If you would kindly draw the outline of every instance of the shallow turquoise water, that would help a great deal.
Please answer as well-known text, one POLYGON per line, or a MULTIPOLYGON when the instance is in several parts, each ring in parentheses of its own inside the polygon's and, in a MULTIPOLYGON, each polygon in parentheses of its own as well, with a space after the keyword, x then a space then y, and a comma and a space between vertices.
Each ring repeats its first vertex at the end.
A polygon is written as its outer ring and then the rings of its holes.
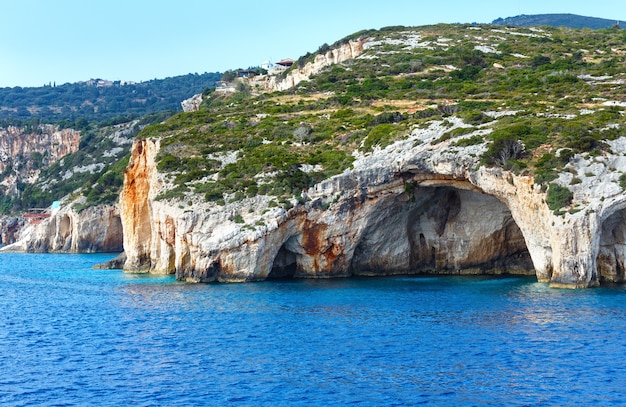
POLYGON ((578 291, 554 290, 529 278, 423 277, 286 281, 228 285, 196 285, 180 283, 169 277, 130 276, 115 270, 94 270, 90 266, 113 257, 109 255, 65 255, 1 254, 0 263, 0 406, 132 405, 246 405, 419 405, 623 405, 626 349, 626 291, 623 286, 578 291))

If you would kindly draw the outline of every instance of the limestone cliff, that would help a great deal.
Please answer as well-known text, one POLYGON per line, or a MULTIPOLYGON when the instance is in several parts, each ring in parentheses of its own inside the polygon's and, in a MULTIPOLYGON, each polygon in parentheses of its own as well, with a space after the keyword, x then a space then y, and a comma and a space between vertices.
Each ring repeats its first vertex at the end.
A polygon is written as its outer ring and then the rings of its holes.
POLYGON ((190 98, 185 100, 181 102, 181 106, 184 112, 193 112, 198 110, 203 100, 202 98, 202 94, 196 94, 190 98))
POLYGON ((327 52, 322 52, 281 74, 253 78, 241 88, 250 92, 209 95, 206 111, 181 117, 134 144, 131 162, 126 171, 120 205, 128 272, 175 273, 178 279, 192 281, 249 281, 280 277, 326 277, 407 273, 507 273, 532 274, 555 287, 591 287, 603 282, 625 282, 626 240, 626 174, 623 87, 625 49, 620 44, 619 33, 606 31, 591 39, 583 31, 524 29, 469 25, 439 25, 423 27, 395 27, 361 32, 327 52), (594 43, 572 57, 583 41, 594 43))
POLYGON ((144 140, 137 140, 133 146, 129 165, 125 173, 124 187, 120 196, 120 209, 123 225, 124 249, 133 254, 126 262, 126 267, 134 271, 151 270, 155 271, 161 269, 158 260, 163 259, 157 251, 153 253, 155 263, 150 262, 150 258, 153 248, 152 244, 159 242, 158 236, 153 236, 154 219, 153 213, 154 199, 159 187, 156 168, 155 158, 158 151, 158 141, 144 140))
POLYGON ((128 153, 134 137, 145 125, 138 120, 87 130, 80 141, 80 132, 49 125, 42 125, 33 129, 11 127, 1 131, 4 137, 0 137, 0 149, 5 167, 4 175, 9 175, 1 182, 5 185, 13 185, 12 190, 7 187, 4 210, 21 207, 21 211, 0 217, 0 244, 7 246, 4 250, 18 250, 32 252, 99 252, 120 251, 122 247, 122 232, 119 211, 114 206, 121 183, 121 171, 114 170, 114 165, 128 153), (26 212, 33 206, 44 206, 36 202, 49 202, 55 200, 62 201, 61 210, 52 210, 52 217, 35 224, 26 220, 21 212, 26 212), (19 191, 16 185, 18 180, 21 184, 19 191), (54 167, 44 172, 54 162, 54 167), (63 197, 68 191, 72 194, 63 197))
POLYGON ((43 169, 65 156, 78 150, 80 141, 80 133, 72 129, 62 129, 54 125, 40 125, 35 128, 29 128, 10 126, 6 128, 0 128, 0 172, 4 175, 0 181, 0 185, 4 186, 6 193, 15 195, 18 182, 32 183, 43 169))
POLYGON ((281 91, 292 88, 301 82, 308 80, 311 76, 316 74, 326 67, 344 62, 358 57, 363 51, 366 38, 356 40, 352 40, 326 52, 315 55, 314 59, 308 62, 302 67, 295 68, 284 75, 276 75, 264 76, 256 78, 251 82, 253 85, 261 88, 265 91, 281 91))
MULTIPOLYGON (((451 148, 452 140, 436 142, 447 129, 438 121, 426 129, 415 129, 407 139, 358 157, 352 169, 316 185, 307 192, 305 201, 288 210, 267 207, 271 197, 258 196, 220 207, 211 203, 196 203, 189 206, 154 199, 164 185, 154 163, 159 146, 159 140, 139 140, 134 144, 131 162, 127 170, 120 206, 127 259, 124 270, 134 272, 175 273, 178 279, 190 281, 249 281, 289 276, 318 278, 357 275, 383 275, 399 273, 510 273, 535 274, 539 280, 557 287, 591 287, 602 281, 625 281, 626 235, 623 226, 626 198, 607 175, 591 177, 574 189, 578 210, 562 215, 553 213, 545 202, 546 195, 530 176, 518 176, 498 168, 479 166, 478 158, 486 145, 451 148), (586 195, 594 188, 602 191, 602 200, 586 195), (244 223, 235 219, 234 214, 241 214, 244 223)), ((622 153, 626 151, 626 140, 620 139, 612 144, 613 153, 606 158, 605 166, 621 168, 622 153)), ((582 168, 590 163, 578 156, 574 163, 582 168)))
POLYGON ((1 251, 48 252, 81 253, 108 252, 118 252, 122 250, 122 226, 118 209, 114 206, 108 205, 91 206, 78 212, 72 204, 80 204, 85 199, 80 197, 79 201, 65 204, 58 210, 53 212, 50 218, 44 220, 40 223, 34 224, 25 223, 12 237, 13 243, 3 247, 1 251))
POLYGON ((0 245, 6 245, 14 243, 17 239, 21 230, 25 227, 26 221, 23 217, 19 216, 4 216, 0 218, 0 245))

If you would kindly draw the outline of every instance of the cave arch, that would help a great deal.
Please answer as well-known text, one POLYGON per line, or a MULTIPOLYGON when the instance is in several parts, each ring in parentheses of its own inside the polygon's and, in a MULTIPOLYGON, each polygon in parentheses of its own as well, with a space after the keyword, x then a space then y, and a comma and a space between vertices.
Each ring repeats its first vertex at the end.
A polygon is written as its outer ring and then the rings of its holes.
POLYGON ((63 239, 67 239, 70 235, 72 230, 72 224, 70 216, 66 214, 61 217, 59 223, 58 229, 58 233, 63 239))
POLYGON ((535 275, 533 264, 523 235, 507 206, 494 196, 485 194, 471 187, 469 183, 459 186, 458 182, 439 182, 404 189, 406 193, 384 196, 372 211, 367 224, 356 246, 350 267, 352 275, 418 274, 423 273, 446 274, 512 274, 535 275))
POLYGON ((272 266, 267 278, 268 279, 285 279, 294 278, 296 275, 298 267, 298 258, 299 254, 296 248, 298 240, 298 236, 296 235, 289 238, 282 244, 274 258, 272 266))
POLYGON ((626 208, 622 208, 616 210, 602 222, 600 229, 599 247, 596 262, 600 280, 603 282, 626 282, 626 208))

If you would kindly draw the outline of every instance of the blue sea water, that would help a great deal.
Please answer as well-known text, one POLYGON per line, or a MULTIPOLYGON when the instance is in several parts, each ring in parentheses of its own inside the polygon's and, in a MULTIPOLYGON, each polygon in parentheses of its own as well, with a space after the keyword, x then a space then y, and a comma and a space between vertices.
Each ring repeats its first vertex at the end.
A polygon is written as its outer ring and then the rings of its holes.
POLYGON ((110 255, 1 254, 0 259, 0 406, 69 406, 76 405, 171 406, 222 405, 244 406, 353 405, 363 406, 448 405, 623 405, 626 401, 624 389, 626 349, 626 290, 623 286, 575 291, 551 289, 531 278, 443 277, 401 277, 358 279, 277 281, 246 284, 185 284, 168 277, 126 275, 117 270, 94 270, 91 265, 110 259, 110 255))

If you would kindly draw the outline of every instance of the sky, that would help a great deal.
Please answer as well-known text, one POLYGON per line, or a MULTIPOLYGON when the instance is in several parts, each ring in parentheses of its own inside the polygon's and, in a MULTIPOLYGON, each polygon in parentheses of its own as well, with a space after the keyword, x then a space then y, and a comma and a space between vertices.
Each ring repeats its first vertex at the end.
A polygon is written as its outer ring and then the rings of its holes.
POLYGON ((0 15, 0 87, 27 87, 83 81, 94 78, 137 82, 193 73, 215 72, 260 65, 264 62, 298 57, 361 30, 395 25, 416 26, 440 23, 487 23, 497 19, 523 14, 568 13, 626 21, 626 2, 619 0, 592 1, 586 0, 444 0, 375 0, 256 1, 175 0, 1 0, 0 15))

